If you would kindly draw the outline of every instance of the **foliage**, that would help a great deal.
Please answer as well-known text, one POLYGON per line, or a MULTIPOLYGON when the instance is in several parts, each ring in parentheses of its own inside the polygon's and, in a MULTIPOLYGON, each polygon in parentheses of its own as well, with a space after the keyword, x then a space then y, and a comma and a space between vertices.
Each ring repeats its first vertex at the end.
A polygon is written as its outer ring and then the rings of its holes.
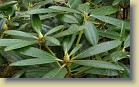
POLYGON ((0 3, 0 54, 0 77, 3 78, 130 78, 130 13, 130 0, 14 0, 16 1, 8 0, 1 0, 0 3))

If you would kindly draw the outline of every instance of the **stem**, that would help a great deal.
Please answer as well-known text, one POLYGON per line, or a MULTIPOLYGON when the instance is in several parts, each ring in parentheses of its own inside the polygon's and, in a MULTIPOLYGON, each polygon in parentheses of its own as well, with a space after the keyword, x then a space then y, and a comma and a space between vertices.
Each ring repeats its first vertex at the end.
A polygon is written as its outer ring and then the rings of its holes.
POLYGON ((68 74, 67 72, 67 77, 70 77, 71 73, 71 71, 69 65, 67 63, 66 67, 68 74))

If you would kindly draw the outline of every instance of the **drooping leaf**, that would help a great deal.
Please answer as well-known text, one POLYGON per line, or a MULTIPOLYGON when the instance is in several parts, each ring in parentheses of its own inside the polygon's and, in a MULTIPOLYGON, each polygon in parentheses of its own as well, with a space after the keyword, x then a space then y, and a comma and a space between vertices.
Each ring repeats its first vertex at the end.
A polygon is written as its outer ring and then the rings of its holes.
POLYGON ((10 64, 10 66, 27 66, 32 65, 45 64, 55 62, 57 61, 53 59, 48 59, 40 58, 36 58, 34 59, 28 59, 15 62, 10 64))
POLYGON ((19 71, 12 76, 12 78, 19 78, 29 69, 23 69, 19 71))
POLYGON ((31 34, 25 32, 14 30, 8 30, 3 32, 6 34, 11 35, 24 37, 33 38, 37 38, 37 37, 31 34))
POLYGON ((60 45, 60 41, 57 39, 53 37, 47 36, 46 35, 45 40, 46 40, 54 44, 59 46, 60 45))
MULTIPOLYGON (((122 20, 117 19, 112 17, 104 16, 96 15, 94 15, 92 16, 100 20, 105 22, 116 26, 120 28, 122 27, 122 20)), ((130 29, 130 23, 128 22, 124 22, 125 26, 126 29, 130 29)))
POLYGON ((118 62, 116 61, 120 60, 124 58, 128 58, 128 55, 130 55, 126 52, 118 51, 113 53, 112 52, 111 57, 114 62, 118 62))
POLYGON ((82 45, 83 44, 78 44, 78 45, 74 47, 74 49, 70 52, 69 56, 70 56, 80 49, 82 45))
POLYGON ((98 44, 89 48, 85 50, 75 57, 76 58, 81 59, 79 58, 84 58, 95 55, 101 53, 105 52, 114 48, 118 47, 121 43, 121 41, 117 40, 112 40, 114 41, 109 41, 98 44))
POLYGON ((45 36, 51 34, 64 28, 64 26, 63 25, 59 25, 59 26, 53 28, 45 34, 45 36))
POLYGON ((126 48, 130 46, 130 35, 128 35, 124 42, 124 48, 126 48))
POLYGON ((59 20, 67 23, 78 23, 78 22, 75 17, 67 14, 63 14, 62 16, 61 13, 58 17, 59 20))
POLYGON ((55 38, 56 36, 56 38, 65 36, 70 35, 74 33, 76 33, 84 29, 84 27, 75 25, 74 23, 73 25, 72 25, 66 30, 61 32, 54 35, 55 38))
POLYGON ((55 69, 54 69, 49 72, 42 77, 43 78, 64 78, 67 72, 65 68, 59 68, 61 69, 57 68, 55 69))
POLYGON ((6 9, 10 7, 11 7, 17 3, 17 1, 9 1, 11 2, 7 2, 3 4, 0 4, 0 10, 6 9))
POLYGON ((94 9, 91 13, 91 15, 110 15, 117 12, 118 10, 118 8, 110 6, 102 6, 102 7, 94 9))
POLYGON ((4 18, 0 20, 0 31, 3 30, 4 24, 6 24, 7 19, 5 18, 4 18))
POLYGON ((8 51, 17 49, 31 45, 36 44, 38 42, 36 41, 25 41, 23 42, 24 41, 21 42, 7 46, 4 50, 4 51, 8 51))
POLYGON ((124 40, 125 36, 125 26, 123 20, 122 22, 121 30, 120 34, 120 38, 119 38, 122 42, 124 40))
POLYGON ((123 70, 125 69, 121 66, 117 64, 114 64, 109 62, 96 60, 75 60, 72 62, 80 65, 88 66, 96 68, 110 69, 123 70))
POLYGON ((28 48, 23 49, 16 51, 18 52, 22 53, 21 54, 33 57, 35 57, 43 59, 53 59, 57 57, 55 57, 49 53, 40 49, 34 47, 30 47, 28 48))
POLYGON ((76 13, 80 14, 80 12, 76 10, 70 8, 59 6, 52 6, 48 8, 54 9, 60 11, 62 11, 72 13, 76 13))
POLYGON ((96 45, 98 42, 99 37, 98 32, 95 26, 95 25, 90 22, 85 22, 85 23, 84 27, 85 25, 84 33, 87 40, 91 45, 96 45))
POLYGON ((76 34, 71 34, 73 35, 64 37, 63 44, 63 48, 64 52, 68 52, 70 50, 73 43, 76 38, 76 34))
POLYGON ((112 4, 113 6, 117 5, 122 1, 120 0, 114 0, 112 4))

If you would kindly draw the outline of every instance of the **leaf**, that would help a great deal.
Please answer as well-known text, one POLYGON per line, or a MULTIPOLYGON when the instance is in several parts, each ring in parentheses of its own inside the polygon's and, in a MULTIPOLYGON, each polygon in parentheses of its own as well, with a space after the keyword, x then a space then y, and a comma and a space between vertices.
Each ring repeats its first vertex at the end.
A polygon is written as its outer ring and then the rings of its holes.
POLYGON ((6 24, 7 20, 8 19, 4 18, 0 20, 0 31, 3 30, 4 24, 6 24))
POLYGON ((3 63, 2 56, 0 56, 0 65, 1 67, 3 63))
MULTIPOLYGON (((122 20, 121 20, 114 18, 106 16, 94 15, 92 16, 100 20, 105 22, 116 26, 120 28, 122 27, 122 20)), ((130 29, 130 23, 128 22, 124 22, 125 26, 126 29, 130 29)))
POLYGON ((53 28, 45 34, 46 35, 44 36, 49 35, 51 34, 64 28, 64 26, 63 25, 59 25, 59 26, 53 28))
POLYGON ((35 14, 31 15, 31 18, 32 26, 34 29, 38 34, 42 31, 42 27, 40 19, 38 14, 35 14))
POLYGON ((0 46, 8 46, 13 45, 19 43, 24 43, 25 41, 26 40, 16 39, 0 39, 0 46))
POLYGON ((57 68, 55 69, 54 69, 49 72, 42 77, 43 78, 64 78, 67 72, 65 68, 59 68, 61 69, 57 68))
POLYGON ((110 15, 117 12, 118 10, 118 8, 110 6, 102 6, 99 8, 94 9, 91 13, 91 15, 110 15))
POLYGON ((113 6, 117 5, 122 1, 120 0, 114 0, 112 4, 113 6))
POLYGON ((27 66, 32 65, 45 64, 55 62, 57 61, 53 59, 48 59, 40 58, 36 58, 34 59, 28 59, 15 62, 10 64, 10 66, 27 66))
POLYGON ((75 60, 72 62, 80 65, 81 65, 93 67, 97 68, 108 69, 114 69, 119 70, 123 70, 125 69, 121 66, 117 64, 114 64, 109 62, 96 60, 75 60))
POLYGON ((114 41, 109 41, 98 44, 89 48, 85 50, 75 57, 75 58, 79 59, 84 58, 95 55, 101 53, 105 52, 114 48, 118 47, 121 43, 121 41, 117 40, 112 40, 114 41))
POLYGON ((75 17, 67 14, 61 15, 61 13, 58 17, 59 20, 67 23, 78 23, 78 22, 75 17))
POLYGON ((83 44, 78 44, 78 45, 74 47, 74 49, 70 52, 69 56, 70 56, 80 49, 82 45, 83 44))
POLYGON ((73 0, 73 1, 70 5, 71 8, 75 8, 80 4, 82 3, 82 0, 73 0))
POLYGON ((124 40, 125 36, 125 26, 123 20, 122 22, 121 30, 120 34, 120 38, 119 38, 122 42, 124 40))
POLYGON ((119 35, 120 35, 118 32, 110 30, 104 30, 106 31, 102 30, 100 30, 98 31, 100 36, 105 37, 112 39, 119 39, 119 35))
POLYGON ((63 11, 71 13, 75 13, 82 14, 78 11, 70 8, 59 6, 52 6, 48 8, 54 9, 59 11, 63 11))
POLYGON ((57 39, 53 37, 47 36, 46 35, 45 40, 46 40, 54 44, 59 46, 60 45, 60 41, 57 39))
POLYGON ((59 12, 57 10, 51 9, 47 8, 49 9, 39 8, 41 9, 33 9, 25 12, 25 14, 30 14, 28 15, 37 14, 41 14, 48 13, 59 12))
POLYGON ((38 42, 36 41, 23 41, 25 42, 21 42, 11 45, 7 46, 4 50, 4 51, 8 51, 17 49, 31 45, 36 44, 38 42))
POLYGON ((90 13, 90 6, 86 4, 79 4, 77 8, 80 12, 85 13, 83 12, 90 13))
POLYGON ((29 47, 27 48, 26 48, 18 50, 17 51, 24 55, 31 56, 31 57, 35 57, 45 59, 52 59, 56 58, 56 57, 47 52, 37 48, 33 47, 29 47))
POLYGON ((126 52, 118 51, 111 54, 112 61, 113 60, 115 62, 116 62, 124 58, 128 58, 128 53, 126 52))
POLYGON ((84 29, 84 27, 82 26, 78 26, 74 24, 72 25, 66 30, 61 32, 54 35, 55 38, 56 36, 56 38, 65 36, 70 35, 74 33, 76 33, 84 29))
POLYGON ((126 48, 130 46, 130 35, 128 35, 125 40, 124 43, 124 48, 126 48))
POLYGON ((29 69, 23 69, 19 71, 12 76, 12 78, 19 78, 29 69))
POLYGON ((8 8, 11 7, 17 3, 17 1, 9 1, 11 2, 7 2, 3 4, 0 4, 0 10, 3 10, 8 8))
POLYGON ((95 25, 90 22, 85 22, 84 28, 85 26, 84 33, 86 38, 88 42, 92 45, 96 45, 98 43, 99 37, 98 32, 95 26, 95 25))
POLYGON ((64 52, 68 52, 71 48, 73 43, 76 38, 76 34, 71 34, 73 35, 64 37, 63 44, 63 48, 64 52))
POLYGON ((6 34, 11 35, 24 37, 31 38, 35 38, 36 40, 37 37, 28 33, 16 30, 8 30, 3 32, 6 34))

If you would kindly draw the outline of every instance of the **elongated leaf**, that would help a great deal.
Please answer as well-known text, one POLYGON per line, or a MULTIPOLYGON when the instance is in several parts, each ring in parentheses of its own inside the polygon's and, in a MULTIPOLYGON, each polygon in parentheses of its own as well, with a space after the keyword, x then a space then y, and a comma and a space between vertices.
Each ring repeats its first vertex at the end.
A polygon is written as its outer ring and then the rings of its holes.
POLYGON ((124 40, 125 36, 125 26, 123 20, 122 22, 121 30, 120 34, 120 38, 119 38, 122 42, 124 40))
POLYGON ((22 70, 21 70, 16 73, 11 77, 13 78, 19 78, 29 69, 24 69, 22 70))
POLYGON ((70 50, 73 43, 76 38, 76 34, 71 34, 73 35, 64 37, 63 44, 63 46, 64 52, 68 52, 70 50))
POLYGON ((43 64, 55 62, 57 61, 53 59, 46 59, 42 58, 44 59, 40 58, 35 58, 37 59, 28 59, 15 62, 10 64, 10 66, 25 66, 34 65, 43 64))
POLYGON ((42 8, 40 9, 33 9, 25 12, 25 14, 31 14, 29 15, 34 14, 42 14, 46 13, 59 12, 57 10, 51 9, 46 9, 42 8))
POLYGON ((125 69, 121 66, 117 64, 115 64, 108 62, 104 61, 92 60, 75 60, 72 62, 80 65, 89 66, 97 68, 110 69, 123 70, 125 69))
POLYGON ((3 30, 4 24, 6 24, 7 19, 5 18, 4 18, 0 20, 0 31, 3 30))
POLYGON ((121 41, 117 40, 112 40, 114 41, 109 41, 98 44, 89 48, 82 52, 74 58, 79 58, 77 59, 81 58, 84 58, 95 55, 101 53, 105 52, 114 48, 115 48, 121 44, 121 41))
POLYGON ((119 39, 119 35, 120 35, 118 32, 114 31, 110 30, 112 31, 108 30, 107 31, 101 30, 99 30, 99 35, 105 37, 112 39, 119 39))
POLYGON ((45 40, 46 40, 54 44, 59 46, 60 45, 60 41, 57 39, 53 37, 47 36, 46 35, 45 40))
POLYGON ((38 34, 42 31, 42 27, 40 19, 38 14, 34 14, 31 16, 32 26, 34 29, 38 34))
POLYGON ((50 14, 40 15, 40 20, 43 20, 54 17, 59 14, 55 13, 48 13, 50 14))
POLYGON ((98 42, 99 37, 98 32, 95 26, 96 25, 94 25, 90 22, 85 22, 85 23, 84 27, 85 25, 84 33, 87 40, 91 45, 96 45, 98 42))
POLYGON ((55 69, 54 69, 49 72, 42 77, 43 78, 64 78, 66 74, 67 73, 65 68, 59 68, 61 69, 57 68, 55 69))
POLYGON ((7 46, 4 50, 4 51, 8 51, 21 48, 24 47, 35 44, 38 42, 36 41, 23 41, 25 42, 21 42, 11 45, 7 46))
POLYGON ((82 3, 82 0, 73 0, 73 1, 70 5, 71 8, 75 8, 80 4, 82 3))
POLYGON ((84 27, 75 25, 74 24, 70 26, 69 29, 66 30, 54 35, 55 38, 56 36, 56 38, 65 36, 70 35, 74 33, 78 33, 76 32, 80 31, 84 29, 84 27))
POLYGON ((6 34, 11 35, 24 37, 33 38, 37 38, 37 37, 28 33, 20 31, 14 30, 8 30, 3 32, 6 34))
POLYGON ((29 48, 22 49, 17 51, 18 52, 22 53, 21 54, 29 56, 34 57, 45 59, 52 59, 57 58, 53 56, 49 53, 37 48, 33 47, 29 47, 29 48))
POLYGON ((58 25, 60 26, 55 27, 46 33, 45 35, 48 35, 60 30, 64 28, 64 26, 62 25, 58 25))
POLYGON ((90 11, 90 6, 87 4, 79 4, 77 8, 80 12, 85 13, 83 12, 90 13, 91 9, 90 11))
POLYGON ((63 14, 65 15, 59 15, 58 18, 59 20, 67 23, 78 23, 78 22, 75 17, 67 14, 63 14))
POLYGON ((120 60, 124 58, 128 58, 128 53, 126 52, 118 51, 113 53, 112 52, 111 57, 114 62, 118 62, 116 61, 120 60))
POLYGON ((8 46, 13 45, 19 43, 24 43, 25 41, 26 40, 16 39, 0 39, 0 46, 8 46))
POLYGON ((114 6, 119 4, 121 0, 114 0, 112 4, 114 6))
POLYGON ((62 11, 73 13, 77 13, 80 14, 80 12, 70 8, 58 6, 53 6, 49 7, 49 8, 57 10, 62 11))
POLYGON ((130 46, 130 35, 128 35, 124 42, 124 48, 126 48, 130 46))
POLYGON ((73 50, 71 51, 69 55, 71 56, 73 54, 81 48, 82 44, 78 44, 80 45, 75 46, 73 50))
MULTIPOLYGON (((94 15, 92 16, 100 20, 105 22, 116 26, 120 28, 122 27, 122 20, 121 20, 114 18, 106 16, 94 15)), ((130 23, 128 22, 124 22, 125 26, 126 29, 130 29, 130 23)))
POLYGON ((91 15, 109 15, 114 13, 118 11, 118 8, 110 6, 102 6, 102 7, 94 9, 91 13, 91 15))
POLYGON ((0 4, 0 10, 6 9, 16 4, 18 2, 16 1, 9 1, 11 2, 7 2, 3 4, 0 4))

